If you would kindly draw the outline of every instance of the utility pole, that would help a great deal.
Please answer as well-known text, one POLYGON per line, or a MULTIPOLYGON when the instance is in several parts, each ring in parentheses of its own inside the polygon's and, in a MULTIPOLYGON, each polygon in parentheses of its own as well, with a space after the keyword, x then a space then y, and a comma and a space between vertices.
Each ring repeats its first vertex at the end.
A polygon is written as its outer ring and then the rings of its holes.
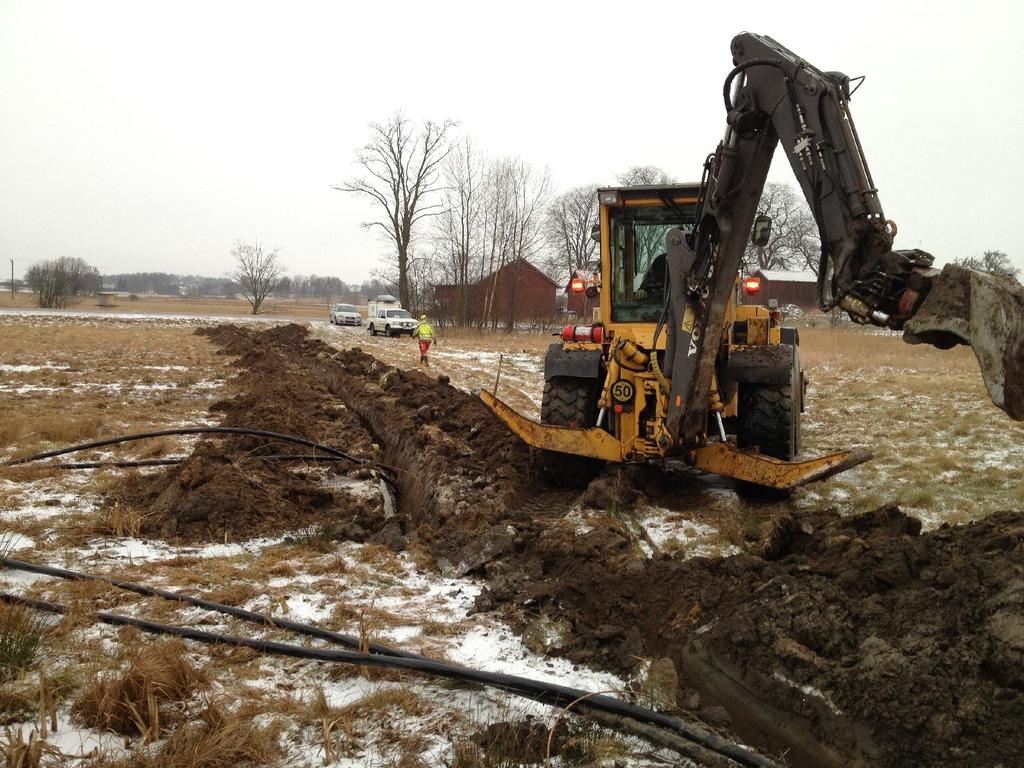
POLYGON ((13 303, 15 296, 14 269, 14 259, 12 258, 10 259, 11 267, 11 285, 10 283, 11 291, 11 299, 13 303))

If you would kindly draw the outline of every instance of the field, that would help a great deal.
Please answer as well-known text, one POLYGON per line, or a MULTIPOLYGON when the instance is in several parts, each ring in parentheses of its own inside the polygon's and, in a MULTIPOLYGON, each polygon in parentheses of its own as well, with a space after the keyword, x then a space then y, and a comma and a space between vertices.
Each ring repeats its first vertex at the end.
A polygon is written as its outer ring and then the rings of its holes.
MULTIPOLYGON (((411 340, 372 338, 322 321, 300 327, 258 322, 199 334, 204 319, 0 314, 0 459, 10 458, 86 440, 190 425, 248 426, 299 435, 348 451, 362 465, 263 460, 266 440, 186 436, 120 444, 76 455, 75 461, 188 457, 182 466, 66 472, 33 465, 0 468, 0 539, 13 558, 127 578, 460 664, 606 691, 740 735, 747 742, 797 764, 843 764, 853 754, 866 764, 901 764, 895 749, 901 727, 913 732, 899 663, 890 669, 881 650, 857 663, 849 655, 917 633, 892 617, 928 611, 930 595, 920 584, 944 578, 938 563, 947 558, 968 568, 980 586, 962 600, 949 594, 946 608, 961 632, 1020 604, 1011 575, 1020 571, 1020 519, 996 513, 1024 508, 1024 426, 1010 422, 990 404, 965 348, 947 352, 907 346, 894 335, 830 328, 801 329, 802 358, 811 384, 805 417, 804 451, 868 447, 875 459, 826 482, 800 489, 784 504, 756 504, 742 500, 726 481, 672 469, 660 475, 610 471, 583 493, 540 487, 526 450, 488 420, 466 392, 494 386, 501 358, 500 396, 528 413, 537 413, 548 335, 442 334, 426 378, 411 340), (755 660, 770 650, 763 693, 795 714, 785 745, 759 734, 756 715, 702 687, 696 668, 735 644, 755 660), (864 710, 859 683, 834 674, 832 660, 882 671, 864 683, 898 710, 883 726, 864 710), (841 598, 832 582, 807 582, 816 573, 880 587, 848 588, 841 598), (678 638, 700 626, 706 656, 681 649, 678 638), (848 602, 861 627, 840 629, 834 602, 848 602), (769 604, 760 598, 781 585, 788 598, 769 604), (974 520, 995 520, 991 527, 944 528, 974 520), (397 498, 385 491, 380 472, 392 474, 397 498), (870 735, 838 736, 844 723, 870 735), (915 580, 893 575, 911 561, 915 580), (968 542, 950 531, 977 531, 968 542)), ((255 765, 492 766, 544 762, 552 709, 504 693, 400 673, 264 655, 245 649, 152 638, 131 629, 92 624, 94 608, 231 634, 294 642, 294 635, 155 598, 141 598, 94 582, 59 581, 14 570, 0 570, 0 591, 62 603, 66 619, 34 625, 20 634, 42 640, 31 660, 5 667, 4 640, 36 615, 0 605, 0 709, 6 729, 2 751, 31 750, 45 759, 86 765, 255 765)), ((986 683, 958 677, 960 718, 976 730, 978 741, 1011 748, 1002 724, 1019 722, 1019 698, 991 694, 1016 663, 1022 638, 998 622, 985 631, 1010 633, 1008 655, 976 662, 997 670, 986 683)), ((566 718, 552 765, 672 765, 672 754, 581 719, 566 718)), ((953 733, 945 720, 917 728, 935 751, 922 764, 943 764, 951 741, 979 750, 972 731, 953 733)), ((914 652, 938 666, 938 651, 917 636, 914 652)), ((969 668, 943 646, 941 664, 969 668)))

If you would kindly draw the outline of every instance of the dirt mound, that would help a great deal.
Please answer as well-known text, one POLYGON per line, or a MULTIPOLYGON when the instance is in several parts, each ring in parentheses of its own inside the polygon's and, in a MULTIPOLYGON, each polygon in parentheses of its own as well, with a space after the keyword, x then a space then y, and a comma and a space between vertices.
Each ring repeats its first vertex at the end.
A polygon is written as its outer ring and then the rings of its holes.
POLYGON ((127 493, 129 502, 147 510, 142 533, 172 540, 201 541, 238 540, 316 526, 329 531, 359 529, 366 530, 365 523, 380 518, 382 505, 378 499, 324 489, 322 473, 311 468, 304 472, 277 462, 232 458, 212 444, 204 443, 181 465, 152 479, 137 479, 127 493))
POLYGON ((574 659, 630 671, 639 656, 673 658, 687 696, 697 692, 705 710, 722 706, 729 715, 729 726, 749 742, 788 753, 792 765, 1013 765, 1024 746, 1024 551, 1024 513, 1005 513, 964 527, 946 528, 920 535, 920 523, 890 506, 873 513, 845 519, 823 514, 815 520, 782 519, 766 544, 769 559, 746 554, 723 559, 636 561, 623 540, 604 530, 570 541, 550 536, 530 562, 495 583, 483 603, 532 601, 532 605, 571 623, 574 640, 563 650, 574 659))

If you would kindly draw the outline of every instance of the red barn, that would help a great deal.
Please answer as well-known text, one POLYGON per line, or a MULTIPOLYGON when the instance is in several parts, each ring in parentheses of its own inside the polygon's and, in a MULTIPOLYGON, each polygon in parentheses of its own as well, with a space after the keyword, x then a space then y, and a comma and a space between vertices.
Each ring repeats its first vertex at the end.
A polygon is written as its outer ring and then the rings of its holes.
MULTIPOLYGON (((525 259, 516 259, 475 283, 466 286, 466 320, 470 322, 495 322, 510 326, 522 321, 549 320, 556 315, 556 293, 559 287, 553 280, 525 259)), ((434 292, 437 314, 442 320, 458 321, 460 313, 460 288, 456 285, 435 285, 434 292)))
POLYGON ((813 272, 807 271, 775 270, 757 270, 753 276, 760 278, 760 290, 752 296, 741 292, 742 303, 766 305, 770 299, 776 299, 779 305, 793 305, 803 308, 813 308, 817 306, 816 284, 818 279, 813 272))

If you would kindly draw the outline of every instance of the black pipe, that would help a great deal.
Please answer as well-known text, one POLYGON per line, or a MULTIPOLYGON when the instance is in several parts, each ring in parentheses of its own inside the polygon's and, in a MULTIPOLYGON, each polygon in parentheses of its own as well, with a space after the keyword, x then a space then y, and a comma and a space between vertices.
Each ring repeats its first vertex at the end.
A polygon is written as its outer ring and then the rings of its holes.
POLYGON ((331 455, 349 460, 358 464, 366 464, 368 460, 358 458, 330 446, 295 436, 274 432, 247 428, 212 426, 176 428, 135 434, 78 444, 63 448, 39 453, 24 457, 9 459, 3 463, 7 465, 18 465, 66 454, 122 443, 163 436, 201 434, 233 434, 266 437, 305 446, 317 450, 322 450, 331 455))
MULTIPOLYGON (((357 666, 386 668, 426 674, 488 686, 557 707, 573 706, 581 710, 593 710, 657 726, 679 735, 695 744, 750 768, 779 768, 774 762, 698 726, 601 694, 592 695, 585 691, 501 673, 489 673, 422 658, 414 659, 333 649, 303 647, 274 641, 246 638, 207 632, 177 625, 170 625, 98 610, 94 615, 100 621, 117 626, 133 626, 150 633, 171 635, 207 644, 231 645, 294 658, 352 664, 357 666)), ((38 610, 61 614, 65 612, 63 606, 0 592, 0 601, 21 604, 38 610)))
MULTIPOLYGON (((151 459, 84 462, 56 462, 44 465, 48 468, 74 470, 112 468, 122 468, 164 466, 176 465, 185 462, 189 457, 179 456, 159 459, 151 459)), ((251 455, 245 458, 255 460, 282 460, 331 462, 348 461, 348 457, 334 456, 322 456, 302 454, 272 454, 270 455, 251 455)))
MULTIPOLYGON (((93 575, 58 567, 26 562, 8 557, 0 557, 0 565, 17 570, 75 581, 93 581, 105 583, 113 587, 148 597, 158 597, 169 600, 183 602, 196 607, 221 613, 260 625, 271 626, 352 648, 360 648, 360 642, 358 638, 286 619, 272 617, 235 606, 231 606, 173 591, 126 581, 106 576, 93 575)), ((370 642, 369 649, 372 653, 407 658, 425 659, 421 655, 370 642)))

